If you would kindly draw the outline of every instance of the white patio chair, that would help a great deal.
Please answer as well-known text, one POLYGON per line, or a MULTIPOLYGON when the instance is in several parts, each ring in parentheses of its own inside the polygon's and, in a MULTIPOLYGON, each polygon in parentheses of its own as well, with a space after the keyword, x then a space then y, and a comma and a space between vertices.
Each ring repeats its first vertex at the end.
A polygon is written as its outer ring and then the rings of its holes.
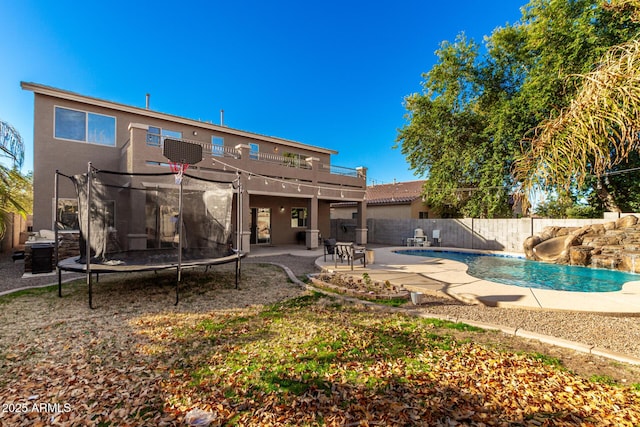
POLYGON ((422 228, 417 228, 414 230, 414 234, 413 241, 415 246, 424 246, 426 241, 427 241, 426 237, 422 228))

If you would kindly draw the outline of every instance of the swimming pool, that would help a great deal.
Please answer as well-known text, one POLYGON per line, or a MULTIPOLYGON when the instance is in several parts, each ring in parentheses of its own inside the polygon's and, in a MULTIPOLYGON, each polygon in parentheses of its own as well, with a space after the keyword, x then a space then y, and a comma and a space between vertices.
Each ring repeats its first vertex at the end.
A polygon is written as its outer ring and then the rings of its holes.
POLYGON ((468 267, 467 273, 473 277, 498 283, 523 287, 581 292, 604 292, 621 291, 623 283, 640 280, 640 274, 635 274, 618 271, 577 266, 560 265, 534 261, 511 256, 468 253, 463 252, 432 250, 399 250, 400 254, 447 259, 465 263, 468 267))

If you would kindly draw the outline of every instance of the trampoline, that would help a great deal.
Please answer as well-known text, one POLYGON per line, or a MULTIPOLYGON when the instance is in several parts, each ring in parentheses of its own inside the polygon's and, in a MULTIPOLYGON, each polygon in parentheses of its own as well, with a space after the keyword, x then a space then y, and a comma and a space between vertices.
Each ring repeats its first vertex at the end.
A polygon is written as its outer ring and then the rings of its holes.
MULTIPOLYGON (((179 288, 183 270, 229 263, 235 263, 235 284, 237 289, 241 274, 241 259, 246 255, 242 249, 242 192, 239 177, 229 182, 214 181, 182 172, 178 179, 174 173, 126 173, 96 169, 89 162, 87 173, 71 176, 55 171, 55 206, 59 206, 60 185, 73 186, 78 200, 79 256, 59 260, 59 228, 57 220, 54 228, 56 245, 55 255, 58 274, 58 296, 62 297, 61 271, 85 273, 88 289, 89 307, 93 309, 93 275, 98 282, 100 273, 119 273, 153 271, 176 269, 175 305, 179 303, 179 288), (232 230, 234 212, 237 226, 232 230), (233 244, 234 231, 236 236, 237 248, 233 244)), ((62 213, 56 212, 56 221, 62 213)))

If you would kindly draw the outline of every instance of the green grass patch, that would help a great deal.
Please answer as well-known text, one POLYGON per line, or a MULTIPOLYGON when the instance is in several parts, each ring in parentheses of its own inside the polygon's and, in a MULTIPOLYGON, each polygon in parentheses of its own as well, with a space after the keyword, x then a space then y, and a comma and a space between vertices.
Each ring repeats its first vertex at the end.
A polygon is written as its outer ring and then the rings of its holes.
POLYGON ((433 318, 423 319, 424 322, 437 328, 453 329, 458 331, 483 333, 487 331, 484 329, 459 322, 455 322, 433 318))
MULTIPOLYGON (((420 319, 398 314, 375 314, 352 305, 335 304, 333 299, 316 292, 265 307, 257 316, 239 316, 222 319, 205 319, 178 335, 192 339, 216 336, 221 344, 210 349, 210 354, 200 355, 195 364, 179 366, 185 372, 189 372, 190 385, 206 390, 209 385, 224 381, 234 385, 225 388, 224 395, 236 397, 245 395, 249 389, 254 394, 268 393, 301 395, 311 389, 326 390, 329 377, 334 382, 349 382, 377 392, 388 386, 389 378, 379 373, 392 364, 402 363, 414 372, 429 371, 430 367, 423 354, 435 350, 449 350, 457 346, 455 338, 448 334, 447 330, 472 330, 465 325, 431 319, 420 319)), ((174 350, 185 353, 179 360, 188 360, 190 344, 186 342, 183 347, 174 350)))
POLYGON ((386 306, 395 307, 400 307, 404 306, 407 302, 407 300, 405 299, 400 298, 384 299, 366 299, 365 297, 365 300, 378 304, 386 306))
POLYGON ((611 377, 607 375, 592 375, 589 379, 590 381, 595 383, 604 384, 612 386, 617 384, 617 381, 611 377))
MULTIPOLYGON (((58 290, 58 284, 42 287, 25 289, 17 291, 1 296, 0 297, 0 304, 5 304, 10 302, 18 298, 29 296, 38 296, 48 294, 58 290)), ((68 286, 67 284, 63 286, 68 286)))
POLYGON ((553 357, 540 353, 534 353, 528 354, 534 359, 543 363, 546 365, 551 366, 557 368, 563 368, 563 364, 561 360, 555 357, 553 357))

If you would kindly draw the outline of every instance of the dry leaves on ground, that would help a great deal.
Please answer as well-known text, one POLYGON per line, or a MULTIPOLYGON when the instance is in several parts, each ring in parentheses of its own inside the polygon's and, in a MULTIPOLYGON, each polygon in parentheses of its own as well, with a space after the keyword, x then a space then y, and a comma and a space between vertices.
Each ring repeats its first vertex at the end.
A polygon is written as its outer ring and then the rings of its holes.
POLYGON ((0 298, 0 425, 184 425, 186 413, 194 409, 206 411, 213 425, 640 425, 640 395, 632 389, 593 383, 529 356, 500 352, 478 344, 456 341, 454 330, 463 326, 370 310, 296 288, 278 268, 256 265, 245 265, 240 290, 234 289, 232 270, 227 265, 207 274, 194 272, 185 275, 179 306, 173 306, 173 274, 101 277, 94 294, 95 311, 87 308, 85 284, 65 286, 65 298, 58 298, 55 290, 34 291, 20 296, 0 298))

